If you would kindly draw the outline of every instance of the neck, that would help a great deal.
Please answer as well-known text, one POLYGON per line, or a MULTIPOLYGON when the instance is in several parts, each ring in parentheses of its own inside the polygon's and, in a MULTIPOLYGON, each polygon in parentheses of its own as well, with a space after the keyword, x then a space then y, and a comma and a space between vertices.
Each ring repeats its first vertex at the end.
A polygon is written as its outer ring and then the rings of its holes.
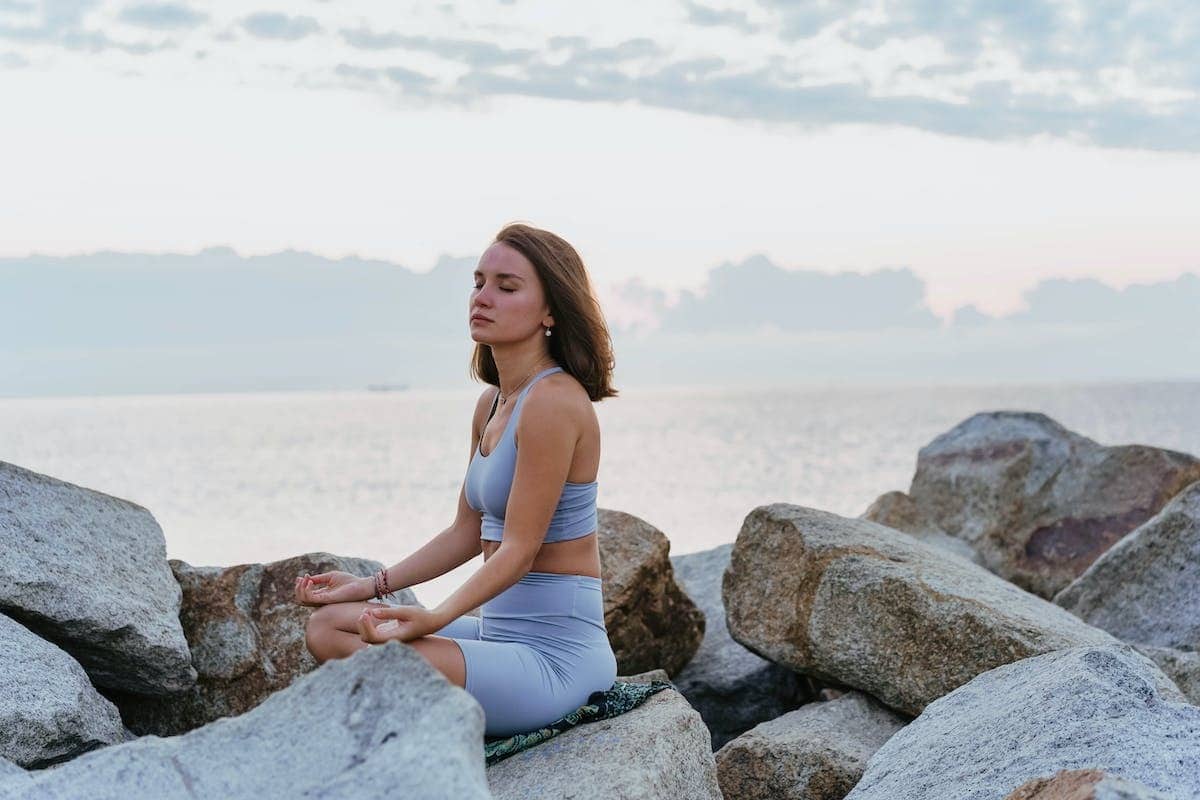
POLYGON ((500 394, 508 398, 511 392, 518 389, 520 384, 538 371, 553 367, 555 363, 546 345, 538 341, 521 343, 505 347, 492 346, 492 355, 498 369, 500 394))

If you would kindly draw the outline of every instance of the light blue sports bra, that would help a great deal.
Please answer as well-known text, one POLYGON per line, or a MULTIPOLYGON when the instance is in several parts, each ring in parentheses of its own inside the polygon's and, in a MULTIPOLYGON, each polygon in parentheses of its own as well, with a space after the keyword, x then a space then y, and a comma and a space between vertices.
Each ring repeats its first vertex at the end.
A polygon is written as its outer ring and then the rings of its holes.
MULTIPOLYGON (((482 452, 482 436, 467 470, 465 485, 465 495, 468 503, 474 510, 482 512, 481 539, 493 541, 502 541, 505 514, 516 465, 516 450, 515 431, 525 396, 536 382, 546 375, 563 370, 560 366, 555 366, 538 373, 519 394, 514 408, 499 441, 486 457, 482 452)), ((578 483, 566 481, 543 541, 550 542, 579 538, 596 530, 598 517, 596 502, 598 482, 578 483)), ((488 420, 495 412, 498 401, 494 401, 488 420)))

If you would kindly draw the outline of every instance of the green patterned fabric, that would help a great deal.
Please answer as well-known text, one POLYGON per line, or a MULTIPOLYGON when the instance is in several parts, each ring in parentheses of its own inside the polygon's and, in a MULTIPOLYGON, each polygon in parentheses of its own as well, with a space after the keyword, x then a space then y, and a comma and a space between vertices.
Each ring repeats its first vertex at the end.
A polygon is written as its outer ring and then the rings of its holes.
POLYGON ((675 687, 670 681, 652 681, 648 683, 632 683, 616 681, 609 690, 592 692, 586 704, 544 727, 537 730, 508 737, 484 737, 485 766, 489 766, 516 753, 548 740, 579 724, 611 718, 632 710, 658 691, 675 687))

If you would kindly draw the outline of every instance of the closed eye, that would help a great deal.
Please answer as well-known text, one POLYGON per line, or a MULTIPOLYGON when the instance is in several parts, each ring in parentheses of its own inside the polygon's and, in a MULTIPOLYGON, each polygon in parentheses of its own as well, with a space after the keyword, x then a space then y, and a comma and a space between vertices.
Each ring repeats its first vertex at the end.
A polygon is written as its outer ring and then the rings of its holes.
MULTIPOLYGON (((501 287, 501 291, 511 293, 515 291, 515 289, 501 287)), ((483 287, 480 285, 475 285, 474 288, 479 289, 483 287)))

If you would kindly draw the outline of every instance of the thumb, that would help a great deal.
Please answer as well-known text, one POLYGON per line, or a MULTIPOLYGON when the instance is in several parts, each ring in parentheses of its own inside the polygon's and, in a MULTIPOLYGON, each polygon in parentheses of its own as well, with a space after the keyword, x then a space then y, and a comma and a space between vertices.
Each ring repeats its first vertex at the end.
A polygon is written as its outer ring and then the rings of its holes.
POLYGON ((409 615, 406 609, 402 607, 387 606, 385 607, 375 607, 370 609, 371 615, 378 619, 406 619, 409 615))

